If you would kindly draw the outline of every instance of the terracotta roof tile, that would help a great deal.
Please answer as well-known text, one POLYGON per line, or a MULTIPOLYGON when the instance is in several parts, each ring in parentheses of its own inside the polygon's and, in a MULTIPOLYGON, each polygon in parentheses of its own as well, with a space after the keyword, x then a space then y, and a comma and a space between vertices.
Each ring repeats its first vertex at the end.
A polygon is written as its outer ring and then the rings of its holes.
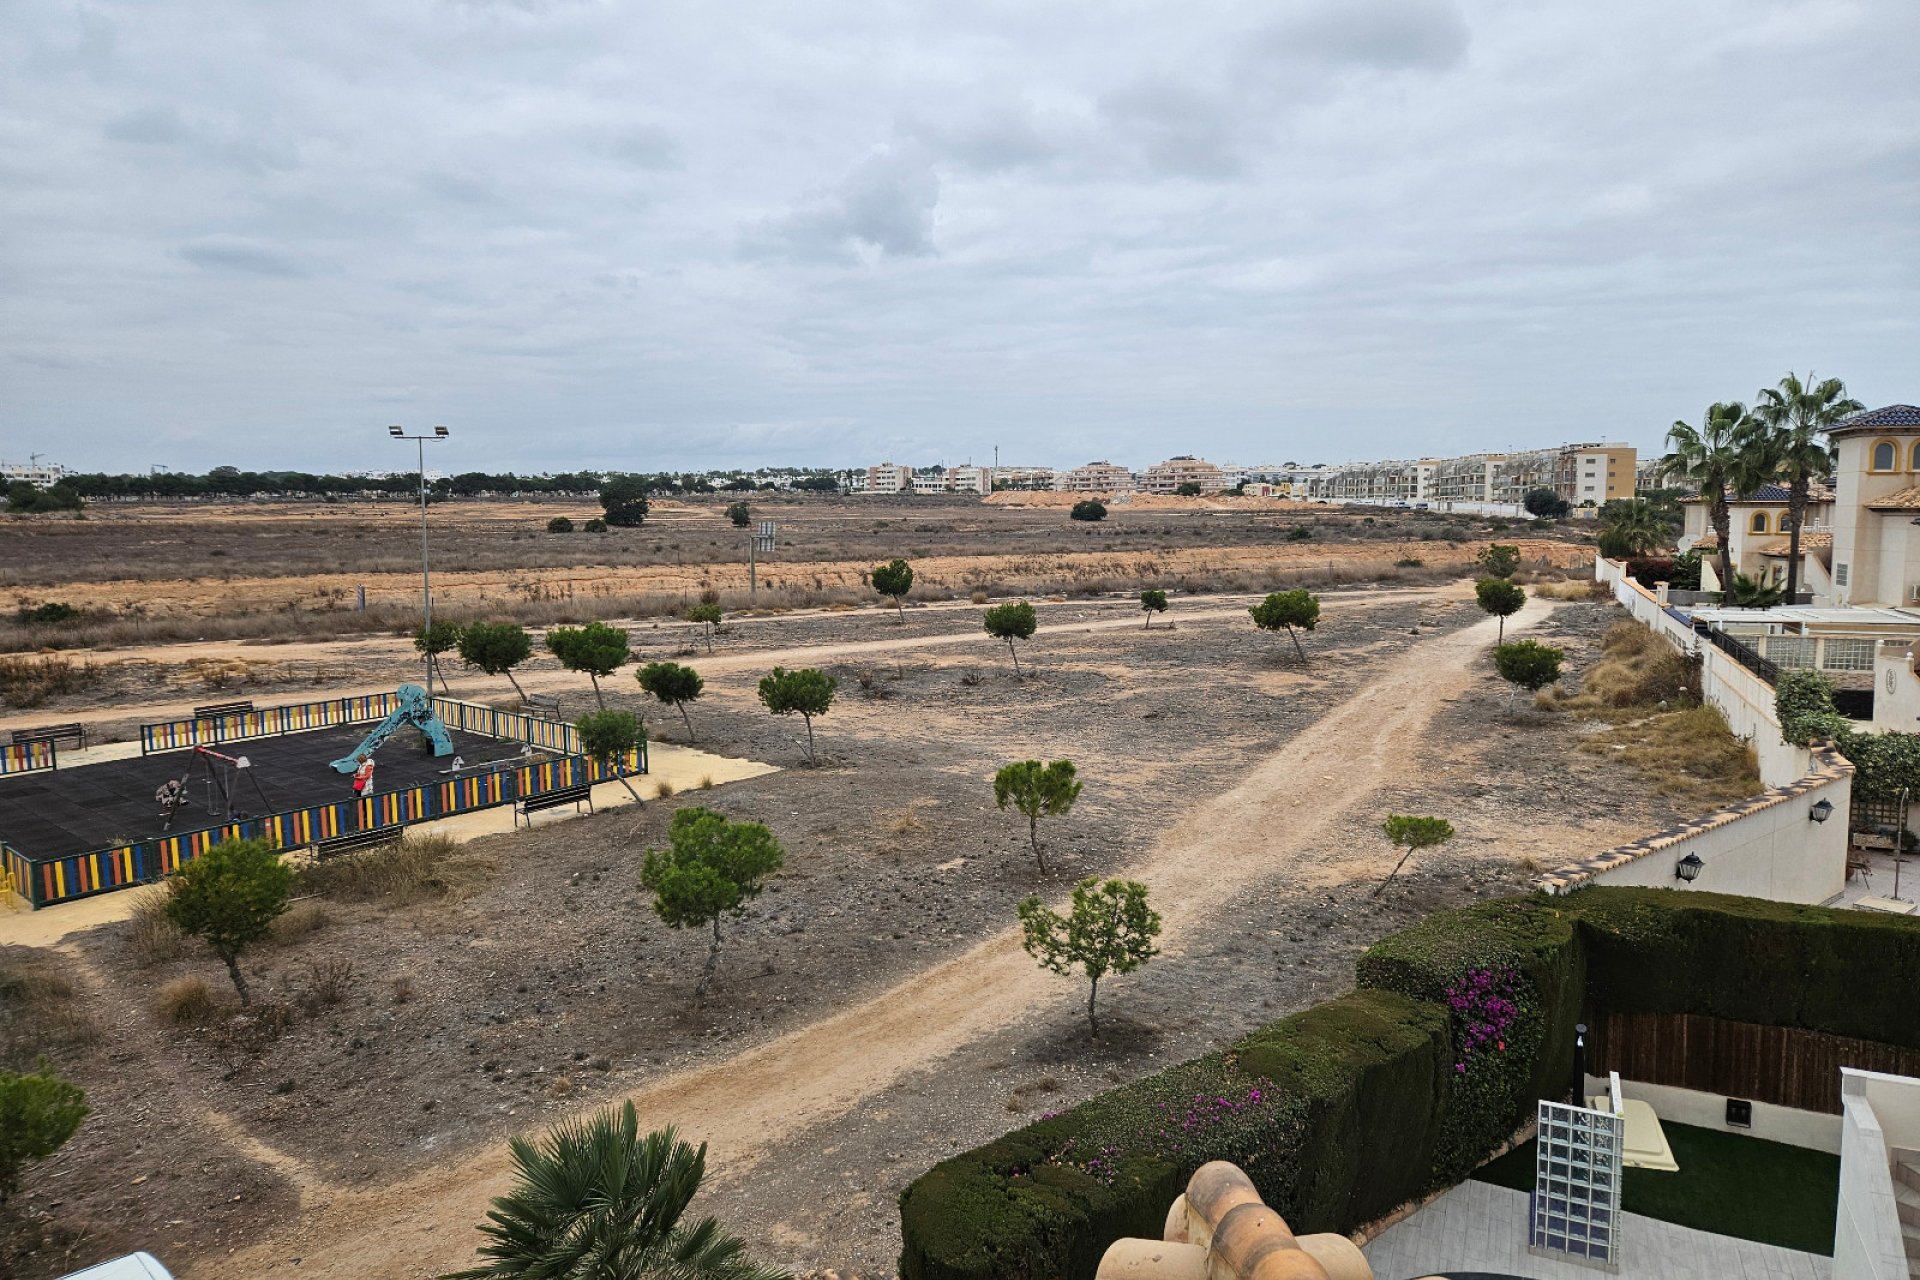
MULTIPOLYGON (((1803 553, 1830 550, 1833 544, 1833 535, 1831 531, 1807 531, 1802 534, 1801 547, 1803 553)), ((1761 555, 1784 557, 1789 556, 1791 549, 1791 540, 1783 537, 1762 547, 1759 551, 1761 555)))
POLYGON ((1865 504, 1870 510, 1913 510, 1920 509, 1920 486, 1907 488, 1871 501, 1865 504))

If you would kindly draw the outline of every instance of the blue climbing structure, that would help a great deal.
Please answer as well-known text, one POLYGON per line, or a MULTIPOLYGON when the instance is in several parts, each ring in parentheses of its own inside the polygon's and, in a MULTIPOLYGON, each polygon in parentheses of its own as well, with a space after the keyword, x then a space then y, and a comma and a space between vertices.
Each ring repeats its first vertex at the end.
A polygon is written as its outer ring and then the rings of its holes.
POLYGON ((343 774, 353 774, 361 762, 369 757, 403 727, 414 727, 424 734, 432 745, 434 757, 444 757, 454 753, 454 746, 447 728, 434 710, 424 690, 419 686, 408 684, 396 690, 401 704, 379 724, 372 729, 355 749, 346 756, 331 762, 331 767, 343 774))

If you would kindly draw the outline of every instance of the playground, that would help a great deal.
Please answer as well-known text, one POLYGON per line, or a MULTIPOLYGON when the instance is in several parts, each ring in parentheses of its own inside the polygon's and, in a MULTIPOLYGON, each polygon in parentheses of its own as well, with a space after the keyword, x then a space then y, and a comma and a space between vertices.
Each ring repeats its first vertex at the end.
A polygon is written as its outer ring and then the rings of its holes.
MULTIPOLYGON (((392 695, 348 698, 141 726, 142 754, 61 765, 50 752, 0 780, 0 854, 16 888, 35 908, 152 882, 224 838, 265 836, 284 847, 346 848, 416 822, 509 803, 533 810, 549 798, 571 798, 612 771, 580 754, 573 726, 427 695, 408 684, 392 695)), ((621 773, 645 773, 644 757, 637 754, 620 765, 621 773)))

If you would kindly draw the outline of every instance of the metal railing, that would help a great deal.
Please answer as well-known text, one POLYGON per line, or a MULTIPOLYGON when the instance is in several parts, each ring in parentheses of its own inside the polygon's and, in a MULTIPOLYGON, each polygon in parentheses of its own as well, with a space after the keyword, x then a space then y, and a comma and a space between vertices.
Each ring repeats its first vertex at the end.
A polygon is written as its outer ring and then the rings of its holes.
POLYGON ((1780 665, 1738 639, 1708 623, 1695 622, 1694 629, 1701 639, 1727 654, 1770 686, 1776 684, 1781 669, 1780 665))

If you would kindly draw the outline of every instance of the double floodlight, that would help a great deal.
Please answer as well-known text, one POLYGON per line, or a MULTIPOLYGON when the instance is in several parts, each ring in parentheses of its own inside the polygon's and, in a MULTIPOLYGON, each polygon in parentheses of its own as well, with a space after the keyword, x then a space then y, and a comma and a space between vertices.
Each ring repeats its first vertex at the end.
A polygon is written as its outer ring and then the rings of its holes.
MULTIPOLYGON (((424 437, 407 437, 404 428, 399 425, 390 425, 388 429, 390 436, 397 438, 426 438, 424 437)), ((438 425, 433 428, 433 436, 437 438, 444 438, 449 436, 449 429, 442 425, 438 425)))

